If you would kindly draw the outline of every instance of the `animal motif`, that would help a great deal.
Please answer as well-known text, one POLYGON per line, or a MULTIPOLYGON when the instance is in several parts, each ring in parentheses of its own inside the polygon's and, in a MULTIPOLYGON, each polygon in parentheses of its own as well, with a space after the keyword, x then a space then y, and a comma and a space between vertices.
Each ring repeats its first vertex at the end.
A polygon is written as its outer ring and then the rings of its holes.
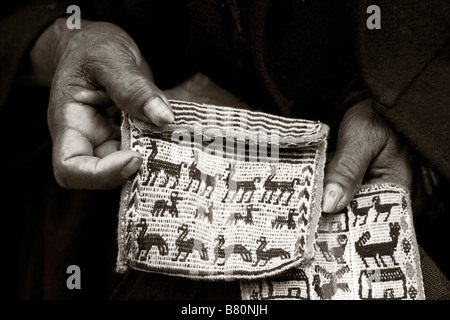
POLYGON ((185 191, 190 190, 191 186, 194 181, 197 181, 197 186, 194 192, 198 193, 201 185, 204 184, 204 189, 201 195, 205 195, 206 198, 209 199, 217 184, 223 175, 217 174, 213 176, 208 174, 203 173, 202 171, 197 168, 199 159, 198 158, 198 152, 194 152, 194 160, 191 164, 188 169, 189 181, 188 185, 185 189, 185 191))
POLYGON ((243 220, 245 224, 253 225, 253 212, 255 211, 259 211, 259 209, 258 208, 254 208, 254 204, 250 204, 246 206, 246 214, 244 215, 239 212, 235 213, 231 213, 225 224, 231 224, 233 221, 235 225, 239 220, 243 220))
POLYGON ((386 222, 388 219, 391 213, 393 207, 397 205, 396 203, 386 204, 381 204, 380 202, 380 198, 379 196, 375 196, 373 200, 374 207, 377 213, 375 218, 373 222, 377 222, 377 220, 380 214, 383 213, 387 213, 387 214, 384 220, 386 222))
POLYGON ((339 233, 348 231, 348 217, 349 217, 348 213, 349 211, 347 207, 344 207, 342 210, 336 213, 329 214, 323 213, 319 225, 319 233, 339 233))
POLYGON ((131 220, 126 230, 131 233, 138 228, 141 229, 136 239, 135 240, 138 248, 136 254, 135 259, 146 260, 150 251, 153 246, 157 247, 159 254, 163 256, 168 254, 168 244, 161 235, 153 233, 147 233, 148 226, 145 219, 141 219, 141 222, 135 226, 133 224, 131 220))
POLYGON ((208 206, 207 208, 199 206, 196 210, 195 213, 194 217, 196 218, 199 217, 204 218, 202 217, 207 217, 209 223, 212 223, 213 221, 213 212, 214 204, 212 201, 208 206))
POLYGON ((164 212, 167 211, 171 214, 172 217, 178 217, 178 213, 177 204, 178 201, 183 199, 184 198, 178 196, 179 193, 177 191, 173 191, 170 196, 170 205, 167 200, 163 200, 163 199, 155 201, 155 203, 152 212, 152 216, 163 216, 164 212))
POLYGON ((360 287, 359 294, 360 298, 372 300, 400 299, 406 298, 407 296, 406 278, 400 267, 392 267, 394 268, 372 269, 366 269, 361 271, 359 281, 360 287), (366 285, 364 289, 363 285, 363 281, 366 285), (381 289, 384 287, 383 291, 375 289, 381 289))
POLYGON ((187 235, 189 232, 188 226, 185 223, 178 228, 178 231, 180 234, 175 242, 176 247, 178 248, 178 252, 176 256, 171 260, 177 262, 182 253, 185 256, 181 259, 179 261, 184 262, 195 249, 199 255, 201 260, 207 261, 209 259, 207 249, 205 245, 201 240, 193 238, 186 239, 187 235))
POLYGON ((271 173, 266 179, 263 185, 265 190, 262 196, 259 201, 263 202, 267 195, 270 194, 269 198, 266 201, 267 204, 272 202, 273 195, 279 191, 280 193, 276 199, 274 204, 278 204, 280 200, 284 195, 285 193, 289 193, 289 194, 285 201, 284 205, 288 205, 290 200, 292 196, 295 192, 295 187, 300 184, 300 180, 297 178, 295 178, 291 181, 273 181, 276 174, 276 166, 271 166, 271 173))
POLYGON ((265 236, 261 236, 256 242, 260 244, 256 250, 256 261, 253 265, 253 266, 257 266, 261 260, 265 262, 260 266, 264 266, 271 260, 278 257, 282 259, 286 259, 290 258, 290 253, 281 248, 276 248, 266 249, 267 243, 266 237, 265 236))
MULTIPOLYGON (((302 268, 296 268, 285 274, 278 276, 276 276, 267 281, 267 295, 264 299, 281 299, 292 298, 306 300, 310 300, 310 289, 309 280, 306 274, 302 268)), ((262 288, 261 286, 260 292, 262 292, 262 288)))
POLYGON ((148 173, 147 178, 143 183, 145 185, 153 186, 160 173, 164 171, 165 178, 164 182, 158 186, 162 187, 166 187, 171 177, 175 180, 170 188, 174 189, 178 184, 182 169, 182 168, 187 167, 186 163, 182 162, 178 164, 166 161, 159 159, 155 159, 158 152, 156 141, 152 140, 151 139, 152 151, 147 160, 147 169, 148 173))
POLYGON ((345 250, 348 240, 347 236, 344 234, 342 234, 337 236, 337 240, 338 246, 336 247, 329 247, 328 241, 317 241, 315 244, 319 249, 322 253, 325 259, 330 262, 334 260, 333 259, 332 257, 339 263, 346 263, 344 259, 344 256, 345 250))
POLYGON ((363 220, 364 221, 360 222, 360 225, 366 224, 369 212, 373 207, 373 202, 370 206, 362 207, 358 207, 358 204, 356 200, 352 200, 350 206, 352 211, 355 217, 355 219, 353 225, 354 226, 356 226, 356 223, 359 218, 363 220))
POLYGON ((350 271, 349 265, 345 265, 336 272, 330 272, 324 268, 319 266, 315 266, 315 270, 318 274, 314 275, 312 284, 316 293, 320 299, 325 300, 331 300, 336 294, 339 290, 346 292, 350 291, 349 285, 346 283, 338 283, 338 279, 342 278, 344 274, 350 271), (326 283, 321 284, 320 276, 319 274, 330 281, 326 283))
POLYGON ((294 229, 296 228, 296 224, 294 220, 294 216, 298 216, 299 214, 298 212, 294 212, 297 210, 295 208, 289 210, 288 217, 282 216, 277 216, 272 222, 272 228, 278 229, 279 227, 280 229, 285 225, 286 225, 288 229, 294 229))
POLYGON ((252 196, 257 189, 258 185, 261 181, 262 178, 256 177, 251 180, 245 180, 241 181, 239 180, 235 180, 236 168, 235 164, 230 164, 226 171, 229 171, 228 176, 226 180, 227 192, 221 202, 225 202, 230 192, 234 193, 230 201, 233 202, 236 195, 241 191, 242 191, 241 197, 236 202, 241 204, 244 198, 247 193, 250 193, 246 201, 247 203, 251 201, 252 196))
POLYGON ((222 262, 217 264, 220 266, 223 266, 231 255, 234 254, 240 255, 240 256, 244 262, 252 262, 252 256, 251 251, 244 246, 240 244, 231 245, 224 247, 225 239, 223 235, 219 235, 217 239, 218 243, 214 250, 215 259, 214 260, 214 264, 217 263, 218 259, 222 259, 222 262))
POLYGON ((138 253, 136 257, 136 258, 144 252, 144 259, 141 256, 141 261, 142 260, 146 260, 149 253, 152 247, 155 246, 157 247, 160 255, 164 256, 168 254, 168 247, 167 243, 161 235, 153 233, 149 233, 151 234, 146 234, 142 236, 137 239, 138 249, 138 253))
POLYGON ((373 258, 375 261, 377 266, 381 268, 381 266, 378 260, 378 257, 384 267, 387 266, 383 259, 383 256, 389 256, 395 265, 399 264, 394 260, 394 252, 396 249, 400 232, 400 226, 398 222, 389 224, 390 230, 389 236, 390 234, 391 241, 379 243, 366 244, 371 236, 369 231, 364 232, 357 242, 355 242, 355 247, 356 251, 362 259, 366 267, 370 267, 366 261, 367 258, 373 258))

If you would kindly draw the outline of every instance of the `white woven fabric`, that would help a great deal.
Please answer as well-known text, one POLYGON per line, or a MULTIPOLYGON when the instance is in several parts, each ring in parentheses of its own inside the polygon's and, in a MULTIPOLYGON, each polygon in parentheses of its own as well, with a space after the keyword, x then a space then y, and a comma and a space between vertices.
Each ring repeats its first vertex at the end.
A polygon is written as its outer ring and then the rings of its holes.
POLYGON ((425 300, 419 253, 414 228, 409 193, 399 186, 384 184, 366 186, 358 193, 347 209, 337 214, 323 214, 320 220, 317 236, 315 257, 310 265, 293 269, 279 277, 256 281, 241 281, 241 292, 243 300, 275 300, 279 299, 312 300, 326 299, 341 300, 382 300, 386 299, 407 300, 425 300))
POLYGON ((123 272, 129 268, 197 279, 222 280, 255 279, 278 275, 293 267, 307 263, 314 256, 314 241, 320 215, 320 206, 328 126, 318 122, 284 118, 245 110, 176 101, 171 101, 176 120, 174 124, 161 128, 124 116, 122 127, 123 148, 140 152, 144 159, 141 170, 124 184, 119 215, 117 271, 123 272))

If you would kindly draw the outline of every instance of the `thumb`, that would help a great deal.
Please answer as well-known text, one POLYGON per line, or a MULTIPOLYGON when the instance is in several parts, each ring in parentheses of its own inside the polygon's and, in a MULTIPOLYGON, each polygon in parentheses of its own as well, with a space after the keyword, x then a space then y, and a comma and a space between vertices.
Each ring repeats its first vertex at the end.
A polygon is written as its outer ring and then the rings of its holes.
POLYGON ((116 105, 118 107, 127 113, 136 118, 145 122, 153 122, 156 126, 161 126, 174 122, 174 116, 168 100, 162 91, 153 83, 149 69, 145 67, 145 62, 142 62, 142 68, 132 61, 126 63, 120 62, 121 64, 114 68, 110 68, 97 75, 99 83, 104 86, 109 95, 116 105))
POLYGON ((370 106, 370 100, 366 100, 354 106, 347 112, 342 121, 339 129, 336 149, 326 168, 325 173, 324 189, 322 207, 322 211, 328 213, 337 212, 345 207, 355 195, 359 188, 373 159, 380 153, 387 141, 387 135, 386 130, 378 120, 377 116, 370 106))

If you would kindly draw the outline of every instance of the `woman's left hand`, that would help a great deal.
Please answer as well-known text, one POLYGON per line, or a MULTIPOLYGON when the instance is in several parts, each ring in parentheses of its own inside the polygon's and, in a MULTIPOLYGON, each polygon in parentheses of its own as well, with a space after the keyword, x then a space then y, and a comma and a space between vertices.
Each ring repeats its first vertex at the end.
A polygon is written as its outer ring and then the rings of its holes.
POLYGON ((339 128, 337 146, 335 151, 326 167, 322 207, 322 211, 326 213, 333 213, 341 210, 350 203, 362 183, 395 183, 411 189, 413 182, 413 172, 409 149, 406 144, 402 144, 395 132, 371 107, 372 100, 368 99, 358 103, 349 109, 344 116, 339 128))

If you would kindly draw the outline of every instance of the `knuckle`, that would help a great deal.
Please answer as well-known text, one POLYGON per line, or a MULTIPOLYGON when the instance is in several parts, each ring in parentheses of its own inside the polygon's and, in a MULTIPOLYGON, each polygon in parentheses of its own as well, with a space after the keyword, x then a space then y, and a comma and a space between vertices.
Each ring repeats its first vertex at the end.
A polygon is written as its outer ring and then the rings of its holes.
POLYGON ((392 161, 388 167, 386 171, 386 175, 389 176, 389 180, 395 183, 401 184, 407 187, 411 187, 413 183, 413 170, 412 166, 410 162, 405 159, 407 158, 397 157, 399 158, 392 159, 392 161))
POLYGON ((149 99, 155 95, 154 89, 150 83, 148 79, 147 79, 141 75, 133 73, 130 73, 125 75, 121 81, 122 85, 122 90, 119 91, 120 97, 119 101, 127 101, 126 105, 130 108, 134 109, 139 110, 147 103, 149 99))
POLYGON ((59 186, 65 189, 70 189, 71 187, 71 186, 67 178, 66 174, 65 174, 59 169, 54 169, 54 175, 55 179, 59 186))
MULTIPOLYGON (((62 188, 67 189, 73 189, 74 187, 73 182, 71 178, 71 173, 72 169, 70 164, 69 164, 67 160, 64 160, 57 155, 54 155, 53 160, 53 168, 54 176, 56 181, 62 188)), ((55 147, 58 148, 57 144, 55 147)))
POLYGON ((335 180, 341 184, 347 187, 353 187, 358 185, 362 179, 359 167, 360 167, 360 164, 356 162, 355 158, 345 155, 344 155, 336 159, 334 159, 329 165, 327 169, 327 174, 329 179, 335 180))
MULTIPOLYGON (((141 104, 145 103, 147 99, 151 93, 148 83, 145 79, 139 77, 133 81, 130 85, 128 89, 127 89, 130 95, 129 97, 131 102, 131 104, 137 103, 141 104)), ((142 106, 138 106, 136 107, 140 107, 142 106)))

